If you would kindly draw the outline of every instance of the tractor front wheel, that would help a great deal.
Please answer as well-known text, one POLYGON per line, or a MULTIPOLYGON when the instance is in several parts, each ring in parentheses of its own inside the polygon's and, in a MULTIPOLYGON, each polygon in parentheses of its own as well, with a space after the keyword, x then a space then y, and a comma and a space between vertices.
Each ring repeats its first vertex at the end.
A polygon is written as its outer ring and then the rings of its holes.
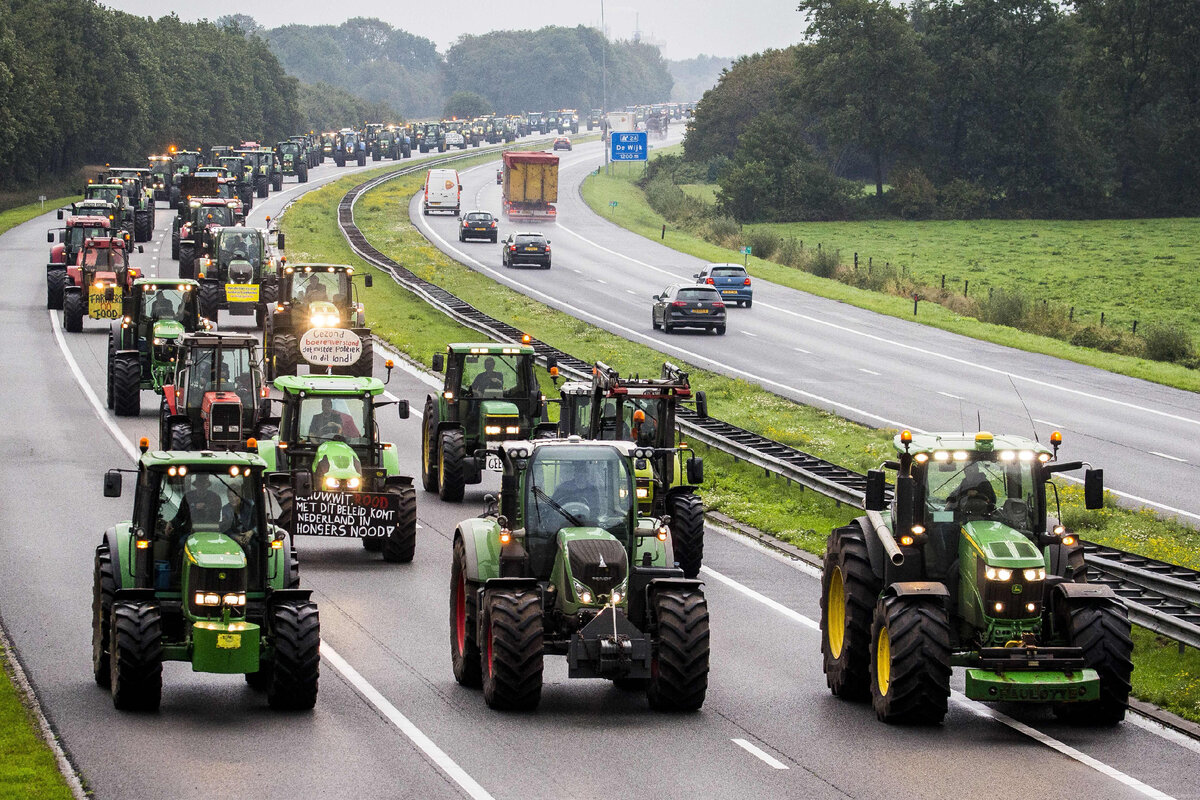
POLYGON ((135 242, 146 242, 151 240, 153 236, 154 221, 151 212, 148 210, 134 212, 134 238, 135 242))
POLYGON ((63 304, 63 326, 65 331, 75 333, 82 332, 83 328, 84 306, 84 298, 81 291, 73 291, 64 293, 63 304))
POLYGON ((440 438, 438 450, 438 490, 440 499, 447 502, 459 502, 463 499, 465 483, 464 476, 464 464, 466 453, 464 432, 458 429, 444 430, 440 438))
POLYGON ((283 185, 283 177, 281 173, 274 176, 272 180, 272 190, 276 192, 282 191, 283 185))
POLYGON ((110 645, 112 604, 116 586, 110 551, 106 543, 101 543, 96 550, 94 564, 92 610, 92 657, 93 673, 96 684, 101 687, 107 689, 111 686, 110 645))
POLYGON ((141 377, 141 364, 137 354, 128 354, 114 355, 112 361, 111 378, 113 409, 117 416, 133 417, 140 415, 141 377))
POLYGON ((304 183, 308 182, 309 177, 307 168, 302 166, 297 173, 297 183, 304 183))
POLYGON ((670 526, 675 559, 687 578, 694 578, 699 572, 702 562, 704 538, 704 525, 703 506, 700 498, 693 493, 673 495, 669 503, 670 526))
POLYGON ((880 591, 879 582, 872 572, 864 534, 858 522, 831 532, 827 542, 822 575, 821 616, 823 666, 828 686, 834 695, 851 700, 867 700, 870 696, 870 668, 871 628, 875 602, 880 591))
POLYGON ((396 499, 398 510, 398 523, 386 539, 382 540, 382 552, 384 560, 391 563, 410 563, 414 558, 417 533, 416 498, 415 490, 411 485, 389 489, 387 493, 396 499))
POLYGON ((298 342, 295 336, 288 334, 278 334, 273 337, 273 367, 272 372, 274 376, 296 375, 299 358, 299 349, 298 342))
POLYGON ((162 671, 161 616, 158 607, 154 603, 116 601, 112 604, 110 640, 110 681, 114 708, 129 711, 152 711, 158 709, 161 699, 162 671))
POLYGON ((437 407, 431 397, 427 397, 422 420, 422 451, 421 472, 422 484, 425 491, 432 492, 437 490, 439 482, 437 467, 437 407))
POLYGON ((267 686, 268 703, 275 710, 308 710, 314 707, 318 691, 320 630, 318 607, 314 602, 299 602, 282 602, 275 605, 270 614, 271 631, 274 641, 274 657, 270 665, 270 676, 267 686))
POLYGON ((261 199, 267 198, 269 196, 270 186, 269 178, 265 175, 257 175, 255 178, 254 185, 257 197, 261 199))
POLYGON ((169 440, 166 444, 168 450, 175 451, 186 451, 197 449, 193 447, 193 435, 191 423, 186 420, 181 420, 171 423, 169 429, 169 440))
POLYGON ((220 299, 222 290, 221 283, 207 280, 200 285, 197 297, 199 315, 215 323, 218 319, 220 299))
POLYGON ((475 625, 477 611, 474 589, 467 579, 466 551, 464 541, 460 536, 454 539, 452 570, 450 585, 450 629, 452 668, 455 679, 461 685, 471 688, 480 688, 482 684, 482 669, 475 625))
POLYGON ((373 377, 373 338, 370 334, 366 334, 361 337, 361 350, 360 357, 351 368, 351 373, 355 376, 368 378, 373 377))
POLYGON ((663 590, 654 594, 653 607, 657 624, 658 642, 651 669, 651 678, 647 688, 647 697, 652 708, 664 711, 694 711, 702 706, 706 696, 709 668, 709 615, 705 596, 698 590, 663 590))
POLYGON ((884 596, 876 603, 871 641, 871 688, 873 705, 879 720, 889 723, 924 725, 939 725, 946 714, 951 675, 949 622, 941 598, 920 596, 884 596))
POLYGON ((1063 703, 1056 707, 1056 715, 1070 722, 1089 725, 1115 725, 1124 719, 1131 683, 1133 644, 1127 610, 1118 599, 1077 601, 1073 604, 1059 598, 1059 631, 1065 632, 1068 644, 1082 649, 1085 667, 1096 670, 1100 679, 1100 699, 1082 703, 1063 703))
POLYGON ((522 711, 535 709, 539 703, 543 680, 543 623, 541 602, 537 591, 521 590, 496 590, 485 593, 483 613, 483 632, 486 637, 481 655, 482 686, 485 703, 492 709, 522 711))
POLYGON ((189 242, 180 242, 178 250, 179 272, 180 279, 194 279, 196 275, 195 262, 195 248, 193 243, 189 242))
POLYGON ((63 307, 63 302, 64 288, 66 284, 66 268, 61 269, 51 269, 47 271, 47 308, 51 310, 61 310, 63 307))

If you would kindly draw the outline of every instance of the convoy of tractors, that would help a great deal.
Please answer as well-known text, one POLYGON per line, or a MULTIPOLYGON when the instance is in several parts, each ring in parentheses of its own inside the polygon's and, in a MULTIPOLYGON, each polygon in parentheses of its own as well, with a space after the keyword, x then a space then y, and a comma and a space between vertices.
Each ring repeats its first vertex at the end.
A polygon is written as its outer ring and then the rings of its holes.
MULTIPOLYGON (((701 577, 705 534, 702 459, 679 435, 677 414, 708 415, 707 398, 678 366, 667 363, 658 378, 629 377, 598 361, 589 380, 558 381, 558 365, 523 342, 450 342, 431 359, 443 385, 423 403, 419 454, 383 438, 381 408, 408 419, 411 401, 387 394, 393 362, 376 378, 374 338, 360 294, 373 280, 348 265, 289 261, 282 232, 244 224, 249 205, 330 158, 340 165, 489 143, 601 125, 603 114, 561 111, 404 125, 371 124, 277 142, 179 151, 149 158, 149 168, 108 169, 48 234, 47 308, 60 311, 64 331, 78 333, 93 319, 108 325, 107 406, 118 416, 140 416, 145 391, 158 395, 159 441, 141 440, 137 468, 105 473, 104 496, 120 497, 124 471, 136 482, 129 519, 106 530, 95 551, 92 621, 94 677, 121 710, 156 709, 162 696, 163 661, 183 661, 199 672, 240 674, 277 709, 310 709, 317 702, 320 631, 318 606, 300 580, 300 537, 355 538, 390 565, 412 562, 418 549, 416 472, 429 502, 461 503, 469 485, 498 484, 483 515, 464 520, 453 530, 448 603, 451 672, 495 709, 530 710, 540 703, 545 656, 566 656, 568 677, 602 679, 645 696, 653 709, 690 712, 703 706, 709 681, 709 611, 701 577), (158 201, 176 210, 172 244, 179 275, 144 275, 129 258, 152 238, 158 201), (217 330, 220 313, 253 320, 258 334, 217 330)), ((1123 719, 1130 689, 1132 643, 1126 608, 1108 586, 1087 583, 1082 545, 1062 524, 1053 477, 1085 465, 1059 461, 1060 434, 1048 446, 1016 435, 900 432, 895 457, 868 474, 863 516, 828 534, 821 590, 821 650, 828 687, 840 699, 870 701, 880 721, 937 725, 946 713, 953 667, 965 668, 965 695, 975 700, 1050 704, 1062 718, 1107 725, 1123 719)), ((1083 475, 1088 508, 1102 503, 1102 473, 1089 467, 1083 475)), ((684 108, 648 109, 642 124, 666 126, 684 108)), ((512 154, 503 168, 512 176, 548 160, 512 154)))

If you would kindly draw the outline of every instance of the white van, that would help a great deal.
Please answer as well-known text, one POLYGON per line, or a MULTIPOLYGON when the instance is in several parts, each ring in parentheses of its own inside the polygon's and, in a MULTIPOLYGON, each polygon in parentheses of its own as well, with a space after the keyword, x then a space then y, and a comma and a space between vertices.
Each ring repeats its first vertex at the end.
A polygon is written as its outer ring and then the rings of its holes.
POLYGON ((428 215, 433 211, 451 211, 457 217, 460 212, 460 199, 462 187, 457 170, 441 168, 428 170, 424 187, 423 214, 428 215))

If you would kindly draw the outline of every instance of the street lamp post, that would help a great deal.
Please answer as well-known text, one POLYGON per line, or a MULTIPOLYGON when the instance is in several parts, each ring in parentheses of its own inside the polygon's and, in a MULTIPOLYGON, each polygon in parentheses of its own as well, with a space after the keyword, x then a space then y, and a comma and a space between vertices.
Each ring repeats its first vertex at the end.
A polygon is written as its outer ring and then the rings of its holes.
MULTIPOLYGON (((607 67, 606 63, 607 47, 607 35, 605 23, 604 0, 601 0, 601 22, 602 44, 602 120, 601 128, 602 134, 602 139, 604 139, 604 134, 607 130, 607 67)), ((604 162, 607 168, 609 158, 607 142, 604 142, 604 162)))

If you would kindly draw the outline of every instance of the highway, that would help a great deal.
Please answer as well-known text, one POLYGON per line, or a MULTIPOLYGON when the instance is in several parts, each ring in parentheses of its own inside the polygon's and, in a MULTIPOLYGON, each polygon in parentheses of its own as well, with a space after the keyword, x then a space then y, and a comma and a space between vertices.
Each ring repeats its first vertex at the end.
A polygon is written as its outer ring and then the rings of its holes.
MULTIPOLYGON (((177 663, 166 667, 162 709, 147 715, 119 713, 89 675, 92 552, 102 530, 129 514, 131 499, 105 500, 100 478, 107 467, 130 465, 138 436, 157 437, 156 402, 144 392, 142 417, 117 420, 103 406, 106 326, 85 320, 85 333, 66 335, 45 305, 45 230, 58 224, 49 213, 0 236, 0 257, 9 275, 1 313, 0 440, 8 489, 0 513, 0 615, 63 746, 96 798, 229 796, 276 797, 551 798, 630 793, 659 798, 1177 797, 1200 797, 1200 746, 1135 715, 1116 729, 1077 729, 1057 723, 1043 710, 1011 708, 994 711, 955 695, 942 728, 897 730, 877 722, 869 706, 843 703, 828 694, 820 668, 818 582, 811 568, 714 529, 708 536, 704 577, 712 618, 712 665, 707 702, 698 714, 652 713, 643 696, 620 691, 603 681, 567 681, 565 659, 548 657, 542 703, 535 714, 489 712, 479 692, 455 685, 449 659, 448 590, 452 534, 457 521, 482 513, 484 493, 498 488, 495 476, 468 490, 465 504, 444 504, 433 494, 418 492, 419 537, 414 563, 389 566, 351 541, 299 540, 302 585, 312 589, 322 614, 323 659, 320 695, 313 713, 277 714, 237 676, 197 675, 177 663)), ((585 243, 608 233, 567 198, 554 239, 555 269, 513 275, 580 306, 612 312, 617 325, 649 335, 648 296, 669 279, 585 243)), ((680 336, 681 346, 728 359, 757 349, 742 330, 774 336, 758 302, 723 339, 680 336)), ((419 413, 406 421, 382 417, 384 437, 398 444, 403 470, 418 471, 419 413)), ((153 243, 134 261, 153 274, 175 274, 169 255, 169 216, 163 208, 153 243)), ((397 370, 388 390, 419 407, 437 383, 412 368, 397 370)), ((495 167, 464 172, 468 188, 486 208, 495 167)), ((301 191, 288 182, 284 192, 254 205, 254 225, 301 191)), ((596 162, 595 145, 565 157, 567 177, 581 175, 596 162)), ((325 166, 315 169, 307 189, 353 170, 325 166)), ((469 244, 468 251, 499 263, 498 246, 469 244)), ((682 274, 686 260, 675 254, 653 267, 682 274)), ((764 311, 785 300, 760 283, 764 311)), ((796 338, 829 332, 794 324, 796 338)), ((604 246, 620 252, 620 240, 604 238, 604 246)))

